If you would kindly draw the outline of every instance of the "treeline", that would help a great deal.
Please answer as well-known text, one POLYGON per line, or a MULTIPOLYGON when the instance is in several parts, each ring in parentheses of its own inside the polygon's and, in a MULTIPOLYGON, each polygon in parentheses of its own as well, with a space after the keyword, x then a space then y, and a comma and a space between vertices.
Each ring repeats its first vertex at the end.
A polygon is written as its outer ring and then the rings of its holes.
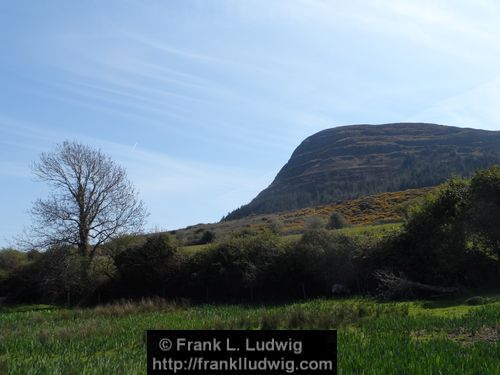
POLYGON ((307 298, 331 295, 332 285, 341 285, 342 289, 361 294, 379 293, 380 283, 376 276, 382 270, 407 280, 427 285, 467 287, 499 287, 500 273, 499 261, 500 249, 500 167, 494 167, 488 170, 477 172, 471 180, 452 179, 422 201, 408 209, 406 220, 401 232, 387 237, 346 235, 336 230, 317 229, 309 230, 298 240, 293 241, 275 234, 270 231, 255 235, 244 233, 234 234, 232 238, 213 244, 193 255, 179 249, 174 239, 165 233, 144 237, 124 237, 109 243, 91 259, 81 258, 75 249, 62 247, 42 252, 21 253, 14 250, 0 251, 0 294, 15 302, 45 302, 94 304, 120 298, 136 298, 148 296, 161 296, 167 298, 187 298, 197 301, 247 301, 307 298))
POLYGON ((223 220, 230 220, 242 218, 250 215, 276 212, 331 203, 384 192, 399 191, 408 189, 435 186, 442 183, 450 176, 457 175, 466 178, 472 176, 475 170, 483 169, 500 162, 500 153, 488 150, 477 153, 460 153, 460 147, 450 147, 443 150, 430 148, 421 152, 392 155, 390 157, 402 160, 400 167, 389 170, 379 171, 374 168, 371 175, 369 170, 370 164, 368 158, 365 166, 367 169, 362 176, 352 176, 344 170, 340 176, 337 172, 326 172, 321 176, 316 176, 309 181, 305 181, 295 188, 294 185, 277 188, 278 184, 263 191, 251 202, 233 211, 223 218, 223 220))
POLYGON ((198 301, 285 299, 306 298, 329 294, 331 284, 340 282, 364 289, 364 280, 355 280, 357 273, 353 271, 354 261, 367 245, 354 238, 322 229, 308 231, 299 241, 291 241, 277 235, 270 231, 254 235, 241 234, 223 242, 214 244, 193 255, 186 254, 177 247, 174 238, 166 234, 151 235, 139 243, 127 245, 129 239, 113 249, 105 248, 91 262, 86 275, 82 271, 84 260, 71 248, 54 248, 42 253, 31 252, 27 255, 22 264, 18 264, 2 282, 2 291, 10 300, 18 302, 47 302, 92 304, 120 298, 137 298, 149 296, 159 296, 167 298, 187 298, 198 301))

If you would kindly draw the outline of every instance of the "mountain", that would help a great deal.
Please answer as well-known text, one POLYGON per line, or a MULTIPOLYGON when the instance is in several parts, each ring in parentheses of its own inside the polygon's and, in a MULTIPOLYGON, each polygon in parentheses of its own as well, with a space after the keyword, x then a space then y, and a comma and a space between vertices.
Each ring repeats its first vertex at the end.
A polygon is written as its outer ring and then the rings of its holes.
POLYGON ((341 126, 321 131, 305 139, 295 150, 289 160, 279 172, 272 183, 248 204, 241 207, 228 214, 223 220, 231 220, 255 214, 271 213, 352 199, 371 194, 437 185, 453 175, 468 177, 478 168, 485 168, 500 162, 500 131, 490 131, 423 123, 392 123, 379 125, 357 125, 341 126))

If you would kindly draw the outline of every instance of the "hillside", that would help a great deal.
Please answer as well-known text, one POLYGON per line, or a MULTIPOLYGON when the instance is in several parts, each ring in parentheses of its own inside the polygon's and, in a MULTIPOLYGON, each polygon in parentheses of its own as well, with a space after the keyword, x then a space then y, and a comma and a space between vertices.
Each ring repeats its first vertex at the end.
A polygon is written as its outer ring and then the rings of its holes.
POLYGON ((325 224, 332 212, 336 211, 344 216, 348 224, 355 225, 369 225, 398 222, 402 221, 402 207, 414 202, 432 190, 431 188, 422 188, 420 189, 413 189, 397 192, 389 192, 342 202, 268 214, 255 215, 239 219, 210 224, 198 224, 171 232, 176 235, 180 243, 185 245, 199 243, 205 231, 210 231, 214 233, 217 240, 245 230, 256 231, 267 229, 278 229, 282 235, 294 234, 303 232, 306 227, 315 221, 319 221, 325 224))
POLYGON ((290 159, 279 172, 272 183, 248 204, 237 209, 226 216, 224 220, 232 220, 256 214, 270 213, 331 203, 378 193, 396 191, 437 185, 453 175, 468 177, 478 168, 485 168, 500 162, 500 131, 490 131, 422 123, 393 123, 395 124, 342 126, 321 131, 305 139, 295 150, 290 159))

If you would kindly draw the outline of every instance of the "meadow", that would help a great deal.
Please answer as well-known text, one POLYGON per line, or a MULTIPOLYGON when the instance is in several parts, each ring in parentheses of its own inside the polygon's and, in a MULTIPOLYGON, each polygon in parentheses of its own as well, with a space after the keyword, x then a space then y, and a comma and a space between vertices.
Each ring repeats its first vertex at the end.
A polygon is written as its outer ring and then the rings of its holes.
POLYGON ((336 300, 324 299, 270 306, 224 305, 204 305, 190 306, 185 302, 173 303, 158 299, 119 303, 83 309, 66 309, 48 305, 29 305, 0 308, 0 374, 146 374, 146 329, 338 329, 338 374, 499 374, 500 334, 500 295, 466 300, 466 297, 436 301, 420 301, 387 303, 365 298, 336 300))

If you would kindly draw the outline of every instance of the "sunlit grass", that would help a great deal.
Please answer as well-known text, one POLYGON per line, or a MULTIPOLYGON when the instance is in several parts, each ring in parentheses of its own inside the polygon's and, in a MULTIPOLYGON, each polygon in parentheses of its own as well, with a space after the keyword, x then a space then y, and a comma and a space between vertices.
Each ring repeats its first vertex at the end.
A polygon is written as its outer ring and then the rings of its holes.
POLYGON ((363 373, 368 374, 498 374, 498 335, 500 316, 500 303, 493 298, 485 306, 472 306, 464 304, 465 298, 441 302, 426 301, 391 303, 380 303, 371 299, 318 300, 274 306, 206 305, 189 307, 184 304, 173 304, 160 300, 147 300, 135 303, 123 302, 94 309, 63 309, 40 305, 3 309, 0 315, 0 373, 14 374, 145 374, 145 329, 280 329, 339 328, 339 374, 363 373), (461 342, 462 335, 468 338, 467 345, 461 342))

